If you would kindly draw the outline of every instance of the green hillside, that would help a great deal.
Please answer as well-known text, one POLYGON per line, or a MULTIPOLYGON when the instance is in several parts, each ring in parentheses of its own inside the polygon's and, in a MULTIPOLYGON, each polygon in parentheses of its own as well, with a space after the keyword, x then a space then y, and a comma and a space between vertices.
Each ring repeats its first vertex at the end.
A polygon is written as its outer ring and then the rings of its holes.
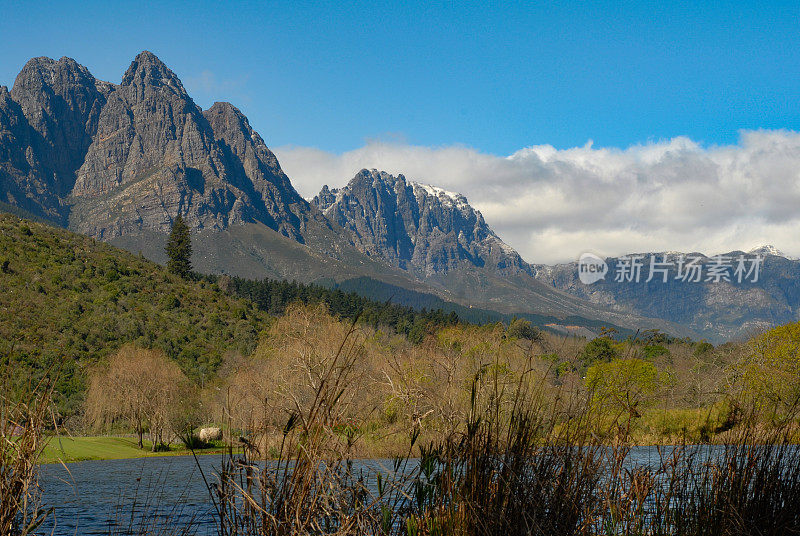
POLYGON ((187 281, 170 274, 160 265, 86 237, 7 214, 0 215, 0 355, 7 356, 14 365, 14 384, 18 387, 59 363, 63 364, 57 389, 60 409, 67 416, 75 411, 82 398, 84 371, 87 366, 129 342, 162 349, 194 380, 201 381, 213 374, 227 352, 251 353, 269 317, 246 301, 226 295, 208 281, 187 281))
MULTIPOLYGON (((162 266, 105 243, 42 223, 19 219, 16 215, 0 213, 0 356, 9 356, 15 371, 13 382, 17 390, 55 366, 60 370, 56 394, 60 409, 66 417, 78 411, 84 387, 85 368, 128 343, 163 349, 168 356, 176 360, 188 377, 199 383, 213 377, 226 352, 251 353, 272 314, 281 314, 290 302, 325 303, 333 315, 390 328, 418 343, 432 327, 459 323, 457 314, 431 308, 392 305, 350 292, 286 281, 233 279, 217 284, 218 276, 197 276, 190 282, 167 272, 162 266)), ((195 243, 204 239, 195 234, 195 243)))

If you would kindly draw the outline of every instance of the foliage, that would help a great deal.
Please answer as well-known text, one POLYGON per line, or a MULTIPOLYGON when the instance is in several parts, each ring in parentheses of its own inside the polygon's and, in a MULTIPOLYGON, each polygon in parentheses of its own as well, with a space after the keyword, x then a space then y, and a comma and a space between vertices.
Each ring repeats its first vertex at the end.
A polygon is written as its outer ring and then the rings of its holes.
POLYGON ((148 430, 153 451, 170 443, 166 434, 182 435, 193 413, 192 392, 188 380, 175 363, 167 358, 162 351, 141 349, 130 345, 122 348, 110 358, 107 364, 96 367, 90 377, 86 398, 86 415, 88 420, 100 428, 120 419, 127 421, 137 434, 139 448, 143 448, 143 434, 148 430))
POLYGON ((620 345, 611 336, 601 336, 593 339, 586 344, 581 353, 580 359, 584 367, 588 367, 594 363, 601 362, 609 362, 620 357, 620 345))
POLYGON ((664 345, 660 344, 648 344, 642 348, 642 355, 644 359, 652 360, 657 358, 663 356, 669 355, 669 351, 664 345))
POLYGON ((260 309, 274 315, 283 314, 289 305, 296 302, 304 304, 324 304, 331 314, 342 319, 351 320, 357 319, 364 324, 374 327, 390 327, 396 332, 406 335, 412 343, 420 343, 427 334, 442 326, 454 325, 460 322, 458 315, 454 312, 446 313, 440 309, 434 310, 420 309, 375 301, 353 292, 344 292, 338 289, 331 289, 318 285, 266 279, 255 281, 238 278, 229 278, 222 276, 219 280, 219 285, 237 295, 251 301, 260 309))
POLYGON ((714 350, 714 346, 710 343, 706 341, 700 341, 695 344, 694 355, 701 356, 709 352, 714 350))
MULTIPOLYGON (((251 535, 318 534, 403 536, 573 534, 673 535, 796 534, 800 529, 800 450, 787 442, 787 426, 765 433, 750 423, 720 447, 709 449, 684 443, 652 451, 647 462, 632 454, 627 438, 615 434, 618 428, 628 429, 637 415, 625 411, 618 420, 598 419, 594 400, 571 396, 568 392, 549 393, 540 381, 532 358, 510 382, 503 343, 483 355, 469 335, 489 335, 489 330, 448 328, 442 336, 427 340, 447 349, 477 356, 482 364, 463 388, 469 393, 466 411, 457 421, 454 429, 430 442, 423 441, 419 428, 412 427, 405 437, 406 452, 373 469, 368 463, 355 471, 352 462, 360 436, 338 434, 339 418, 348 412, 341 407, 360 397, 352 379, 362 359, 348 352, 342 361, 343 349, 364 347, 350 342, 354 332, 348 330, 333 357, 322 362, 316 373, 323 380, 305 396, 293 398, 296 409, 285 419, 276 460, 266 464, 266 450, 245 442, 245 457, 227 457, 218 482, 208 488, 215 502, 220 535, 251 535)), ((610 393, 614 388, 600 377, 624 378, 622 387, 634 387, 634 393, 649 392, 656 382, 653 363, 631 358, 591 366, 592 378, 610 393)))
POLYGON ((169 273, 161 266, 86 237, 0 213, 0 250, 9 261, 6 273, 0 271, 0 310, 4 313, 0 326, 0 352, 8 352, 15 372, 10 389, 22 391, 30 378, 37 379, 55 362, 62 366, 54 396, 60 412, 68 417, 80 409, 84 388, 86 367, 105 358, 127 343, 159 349, 175 360, 190 379, 201 383, 213 377, 224 355, 229 352, 248 354, 255 348, 259 334, 269 318, 246 301, 226 295, 207 281, 188 281, 169 273))
POLYGON ((593 402, 600 410, 613 416, 621 415, 639 417, 642 408, 652 402, 652 396, 658 391, 661 382, 659 372, 652 363, 636 358, 631 358, 597 363, 588 368, 586 374, 586 386, 592 396, 593 402))
POLYGON ((168 257, 167 268, 170 272, 184 278, 188 277, 192 271, 191 260, 191 256, 192 252, 190 230, 183 220, 182 216, 178 214, 173 223, 170 235, 167 241, 165 249, 168 257))
POLYGON ((781 418, 788 414, 792 414, 800 405, 800 323, 794 323, 775 328, 753 339, 750 343, 750 350, 738 365, 736 372, 740 376, 741 396, 747 401, 752 401, 762 410, 772 413, 774 417, 781 418))
POLYGON ((523 339, 531 341, 536 341, 541 339, 542 337, 541 331, 534 327, 531 322, 523 319, 515 318, 509 323, 506 333, 506 336, 512 338, 523 339))

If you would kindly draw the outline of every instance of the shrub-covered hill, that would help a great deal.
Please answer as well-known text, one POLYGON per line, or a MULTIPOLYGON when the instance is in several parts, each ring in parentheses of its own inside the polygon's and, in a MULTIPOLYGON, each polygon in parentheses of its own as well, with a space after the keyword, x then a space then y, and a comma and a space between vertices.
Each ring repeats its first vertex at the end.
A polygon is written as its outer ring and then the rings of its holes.
POLYGON ((215 371, 226 352, 250 353, 256 347, 259 331, 264 328, 269 315, 252 306, 251 302, 229 296, 209 281, 187 281, 167 272, 162 266, 81 235, 0 213, 0 355, 14 364, 12 383, 16 388, 63 362, 57 392, 60 409, 66 415, 73 414, 82 398, 85 367, 130 342, 162 349, 179 364, 189 377, 201 382, 215 371))

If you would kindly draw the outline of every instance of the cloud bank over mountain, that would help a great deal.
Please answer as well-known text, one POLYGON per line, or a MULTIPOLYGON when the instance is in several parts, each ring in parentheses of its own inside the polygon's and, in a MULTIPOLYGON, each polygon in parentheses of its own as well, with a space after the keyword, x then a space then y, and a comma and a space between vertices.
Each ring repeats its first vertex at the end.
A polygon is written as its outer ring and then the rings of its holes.
POLYGON ((612 256, 638 251, 678 250, 717 253, 770 243, 794 256, 800 253, 800 133, 781 130, 742 131, 737 145, 706 147, 685 137, 633 146, 626 149, 583 147, 560 150, 546 144, 524 148, 504 158, 461 146, 428 147, 373 140, 354 150, 339 155, 312 148, 291 146, 275 149, 282 166, 301 195, 312 198, 324 183, 339 188, 361 168, 377 168, 464 194, 502 239, 517 249, 527 261, 549 263, 575 260, 584 250, 612 256))

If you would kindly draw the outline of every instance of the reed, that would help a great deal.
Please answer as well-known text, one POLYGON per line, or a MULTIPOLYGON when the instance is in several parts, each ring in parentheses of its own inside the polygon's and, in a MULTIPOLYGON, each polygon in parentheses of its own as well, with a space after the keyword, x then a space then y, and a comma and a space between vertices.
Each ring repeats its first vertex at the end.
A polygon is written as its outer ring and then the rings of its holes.
POLYGON ((21 396, 13 396, 11 387, 12 369, 8 359, 4 357, 0 369, 0 381, 2 388, 0 395, 0 535, 31 535, 43 522, 51 510, 41 508, 41 495, 37 479, 36 463, 45 445, 44 430, 50 420, 53 382, 51 373, 36 381, 31 381, 21 396))

